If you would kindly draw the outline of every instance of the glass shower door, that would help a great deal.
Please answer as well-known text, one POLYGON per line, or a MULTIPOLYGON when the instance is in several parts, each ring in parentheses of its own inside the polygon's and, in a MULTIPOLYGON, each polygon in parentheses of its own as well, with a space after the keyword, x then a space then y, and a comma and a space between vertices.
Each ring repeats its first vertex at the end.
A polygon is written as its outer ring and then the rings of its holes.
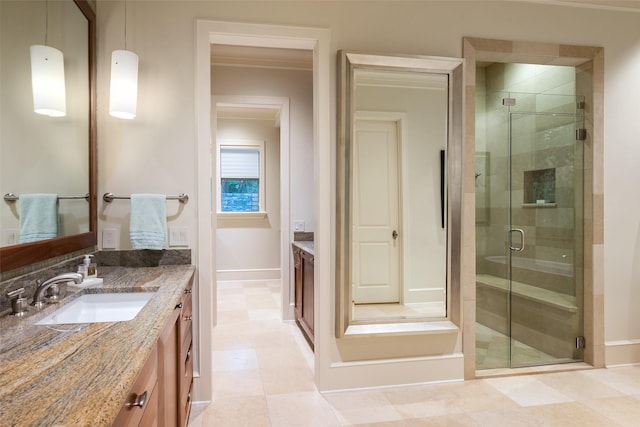
POLYGON ((510 367, 517 367, 560 363, 583 360, 583 289, 582 285, 583 259, 583 142, 576 139, 583 124, 583 116, 575 97, 553 95, 529 95, 528 102, 519 102, 509 109, 509 226, 507 232, 507 263, 509 283, 509 319, 510 367))

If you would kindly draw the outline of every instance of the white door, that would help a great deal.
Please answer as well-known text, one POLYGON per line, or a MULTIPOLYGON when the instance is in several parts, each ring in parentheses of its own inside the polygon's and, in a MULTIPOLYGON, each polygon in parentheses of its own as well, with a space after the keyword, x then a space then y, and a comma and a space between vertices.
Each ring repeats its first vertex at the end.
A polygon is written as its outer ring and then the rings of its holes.
POLYGON ((388 303, 399 302, 400 298, 399 286, 401 237, 399 227, 399 152, 398 122, 389 120, 356 120, 354 129, 353 164, 353 189, 351 204, 353 211, 352 237, 353 247, 352 263, 353 299, 355 304, 370 303, 388 303))

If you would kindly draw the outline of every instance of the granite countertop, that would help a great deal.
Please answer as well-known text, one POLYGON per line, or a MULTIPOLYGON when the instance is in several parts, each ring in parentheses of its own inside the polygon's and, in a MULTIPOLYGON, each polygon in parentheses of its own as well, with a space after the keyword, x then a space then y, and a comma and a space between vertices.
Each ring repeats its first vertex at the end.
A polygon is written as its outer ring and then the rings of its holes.
POLYGON ((310 240, 296 240, 291 243, 294 245, 308 253, 315 256, 314 249, 314 241, 310 240))
POLYGON ((67 286, 67 294, 61 304, 87 293, 142 291, 156 291, 154 295, 133 320, 122 322, 39 326, 34 323, 57 309, 57 305, 51 305, 23 319, 4 314, 0 318, 0 409, 3 425, 17 426, 50 425, 74 427, 79 426, 111 426, 158 338, 166 321, 172 313, 195 270, 193 265, 170 265, 156 267, 133 268, 123 267, 101 267, 97 273, 105 280, 103 285, 83 289, 67 286))

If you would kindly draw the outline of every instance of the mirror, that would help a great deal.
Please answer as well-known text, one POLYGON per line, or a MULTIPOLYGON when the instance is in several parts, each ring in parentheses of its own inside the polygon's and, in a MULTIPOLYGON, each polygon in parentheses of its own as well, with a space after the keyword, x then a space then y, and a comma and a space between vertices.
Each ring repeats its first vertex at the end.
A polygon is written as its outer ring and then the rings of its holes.
POLYGON ((374 324, 405 324, 410 323, 449 319, 450 284, 459 279, 459 268, 451 269, 452 258, 459 258, 460 200, 461 184, 460 180, 462 131, 462 59, 381 55, 339 52, 340 84, 339 142, 337 164, 338 206, 337 255, 337 337, 356 333, 358 326, 374 324))
POLYGON ((96 242, 95 95, 95 13, 86 0, 15 1, 4 0, 0 3, 1 35, 0 88, 1 92, 0 143, 0 195, 15 194, 17 201, 7 197, 0 201, 0 271, 4 272, 50 258, 94 246, 96 242), (66 104, 66 116, 52 117, 34 113, 31 80, 30 45, 44 44, 62 50, 64 57, 66 104), (19 203, 21 194, 50 193, 58 195, 57 237, 28 243, 20 243, 19 203))

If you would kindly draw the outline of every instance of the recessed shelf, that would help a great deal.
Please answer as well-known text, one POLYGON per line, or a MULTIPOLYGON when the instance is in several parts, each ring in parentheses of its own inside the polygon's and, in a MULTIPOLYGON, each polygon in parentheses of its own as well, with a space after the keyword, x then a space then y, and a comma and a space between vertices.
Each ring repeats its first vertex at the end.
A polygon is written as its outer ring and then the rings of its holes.
POLYGON ((557 203, 522 203, 521 207, 526 208, 552 208, 557 207, 557 203))

